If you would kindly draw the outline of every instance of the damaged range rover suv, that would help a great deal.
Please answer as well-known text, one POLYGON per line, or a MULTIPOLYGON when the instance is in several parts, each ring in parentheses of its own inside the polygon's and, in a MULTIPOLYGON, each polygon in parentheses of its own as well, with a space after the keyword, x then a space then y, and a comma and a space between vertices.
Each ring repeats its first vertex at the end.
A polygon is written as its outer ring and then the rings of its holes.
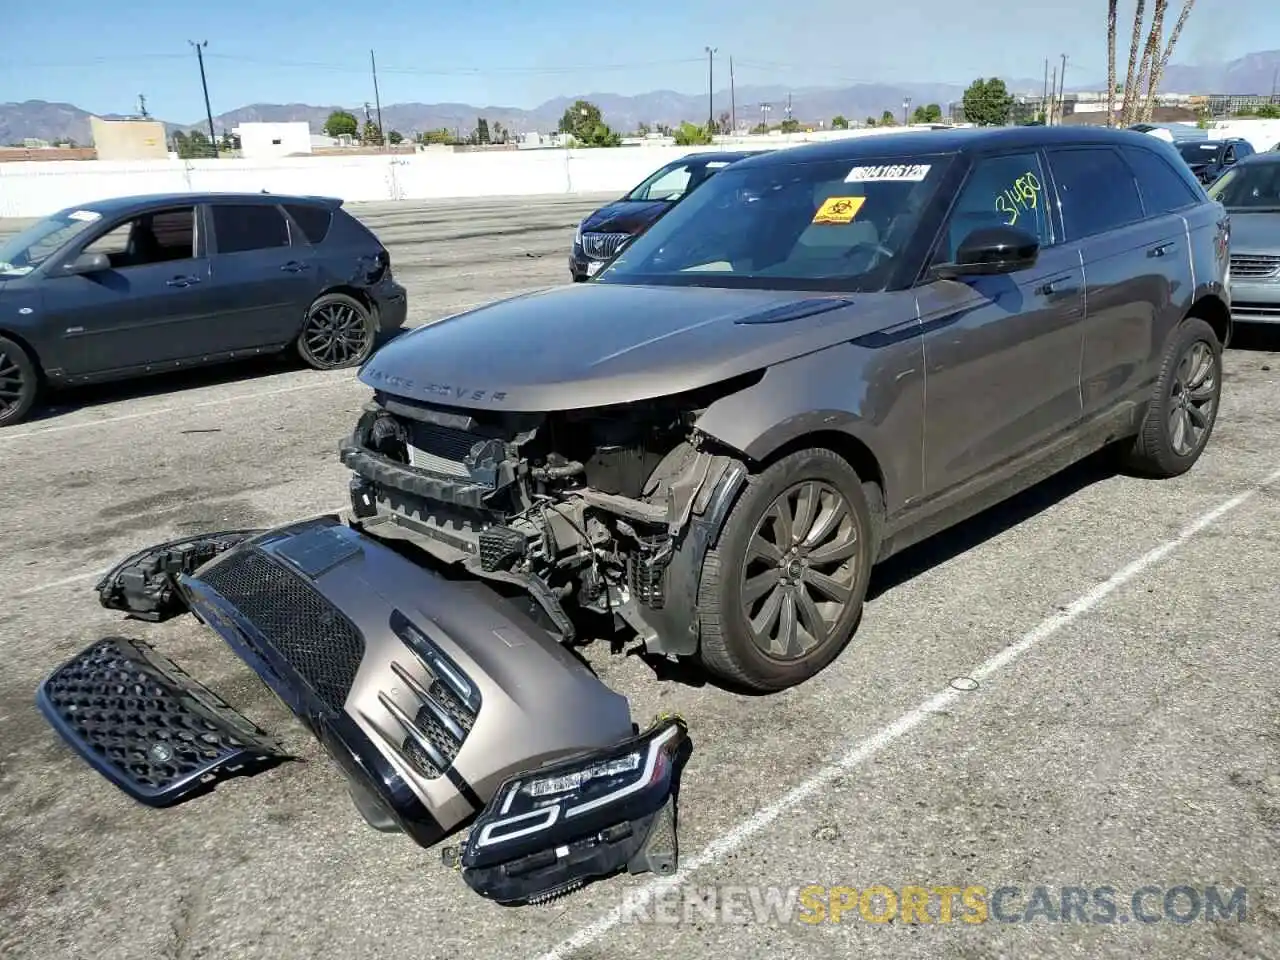
POLYGON ((636 633, 653 655, 695 656, 723 680, 772 691, 807 679, 835 658, 856 632, 872 564, 1104 446, 1115 445, 1129 466, 1162 477, 1185 472, 1203 451, 1216 418, 1228 319, 1226 212, 1207 198, 1167 144, 1129 131, 1029 129, 911 133, 794 148, 735 162, 663 218, 590 282, 519 296, 415 330, 373 356, 359 375, 376 393, 340 454, 352 472, 353 515, 370 535, 410 540, 441 565, 524 591, 566 641, 578 637, 583 613, 601 615, 636 633))

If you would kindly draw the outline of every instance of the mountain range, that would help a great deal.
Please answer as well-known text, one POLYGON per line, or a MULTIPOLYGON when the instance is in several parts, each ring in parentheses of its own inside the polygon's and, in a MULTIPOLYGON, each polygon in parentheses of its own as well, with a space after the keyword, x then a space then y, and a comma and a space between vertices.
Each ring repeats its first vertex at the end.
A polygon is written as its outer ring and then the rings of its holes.
MULTIPOLYGON (((443 127, 469 133, 480 116, 516 132, 553 131, 566 108, 579 98, 597 104, 609 126, 622 131, 634 131, 641 124, 704 122, 707 112, 706 93, 683 93, 667 89, 631 96, 600 92, 555 98, 532 109, 452 103, 398 103, 382 107, 383 128, 409 134, 443 127)), ((788 103, 795 118, 812 124, 840 114, 856 120, 890 111, 899 116, 908 97, 913 107, 934 102, 944 106, 963 97, 963 86, 915 81, 901 84, 862 84, 845 87, 742 86, 733 91, 737 119, 755 121, 764 116, 761 103, 771 104, 766 118, 774 124, 785 117, 788 103)), ((1161 87, 1164 91, 1183 93, 1260 94, 1275 92, 1280 66, 1280 49, 1252 53, 1231 61, 1193 65, 1169 64, 1161 87)), ((90 112, 68 103, 30 100, 0 104, 0 144, 19 143, 26 138, 90 143, 90 112)), ((364 108, 335 105, 256 103, 213 116, 218 134, 244 122, 306 121, 317 134, 332 111, 346 108, 360 116, 364 108)), ((1014 94, 1040 95, 1044 79, 1005 78, 1014 94)), ((730 90, 717 91, 714 99, 716 116, 730 111, 730 90)), ((184 123, 165 121, 170 131, 206 129, 206 121, 184 123)), ((1068 91, 1105 90, 1105 79, 1086 85, 1068 84, 1068 91)))

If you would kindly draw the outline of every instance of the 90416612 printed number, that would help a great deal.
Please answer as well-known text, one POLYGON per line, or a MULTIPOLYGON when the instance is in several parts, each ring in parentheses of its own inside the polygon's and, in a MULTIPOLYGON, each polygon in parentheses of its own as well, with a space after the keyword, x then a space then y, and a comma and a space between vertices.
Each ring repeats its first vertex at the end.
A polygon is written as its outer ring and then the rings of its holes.
POLYGON ((1042 186, 1037 176, 1029 171, 1016 179, 1012 187, 1005 190, 996 196, 995 203, 996 210, 1008 217, 1004 224, 1014 227, 1023 213, 1037 210, 1042 186))

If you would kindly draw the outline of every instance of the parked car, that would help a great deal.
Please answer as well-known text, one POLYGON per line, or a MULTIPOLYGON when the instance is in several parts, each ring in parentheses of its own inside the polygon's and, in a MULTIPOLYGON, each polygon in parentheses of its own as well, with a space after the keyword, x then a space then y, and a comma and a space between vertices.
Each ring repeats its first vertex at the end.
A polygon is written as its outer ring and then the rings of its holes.
POLYGON ((1232 316, 1239 323, 1280 323, 1280 153, 1268 152, 1252 156, 1238 163, 1209 188, 1209 195, 1224 206, 1231 217, 1230 291, 1232 316))
POLYGON ((32 409, 42 389, 127 378, 294 348, 315 369, 357 366, 372 353, 378 333, 401 328, 406 318, 406 291, 393 279, 389 253, 372 232, 342 208, 342 200, 316 197, 232 193, 159 195, 119 198, 62 209, 0 244, 0 427, 18 422, 32 409))
MULTIPOLYGON (((185 609, 218 634, 311 729, 348 779, 357 807, 372 826, 403 830, 425 847, 471 825, 454 862, 471 888, 502 903, 539 901, 611 871, 676 871, 672 784, 684 728, 669 716, 640 732, 625 703, 563 646, 625 624, 655 658, 689 658, 736 685, 769 691, 800 683, 830 663, 854 637, 874 564, 1108 445, 1130 468, 1163 478, 1196 464, 1214 429, 1222 386, 1221 351, 1232 329, 1225 285, 1229 221, 1165 142, 1133 132, 1067 126, 906 133, 807 145, 739 161, 719 173, 624 249, 593 281, 510 298, 413 331, 378 350, 358 375, 375 392, 339 453, 350 471, 351 514, 160 544, 122 562, 98 584, 103 605, 152 619, 185 609)), ((98 770, 144 801, 163 805, 272 754, 272 746, 223 706, 181 722, 213 697, 136 645, 115 638, 94 644, 46 678, 37 697, 46 718, 98 770), (185 750, 172 730, 212 731, 208 748, 185 750)))
POLYGON ((1227 138, 1229 139, 1182 141, 1177 143, 1178 152, 1202 184, 1211 184, 1235 163, 1256 153, 1249 141, 1239 138, 1227 138))
POLYGON ((582 220, 577 229, 569 259, 570 272, 574 281, 581 282, 592 276, 626 244, 718 171, 738 160, 762 151, 738 151, 734 152, 709 152, 692 154, 663 166, 618 200, 598 209, 582 220))

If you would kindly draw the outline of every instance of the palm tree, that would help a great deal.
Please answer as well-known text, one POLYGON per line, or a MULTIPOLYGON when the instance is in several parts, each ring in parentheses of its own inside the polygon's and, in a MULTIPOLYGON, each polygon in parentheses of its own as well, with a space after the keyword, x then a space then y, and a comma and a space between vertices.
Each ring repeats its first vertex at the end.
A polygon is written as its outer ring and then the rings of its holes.
POLYGON ((1161 58, 1153 69, 1148 89, 1147 99, 1142 119, 1150 122, 1154 106, 1155 96, 1176 44, 1194 5, 1195 0, 1184 0, 1182 8, 1161 58))
POLYGON ((1139 49, 1145 9, 1145 0, 1137 0, 1133 24, 1126 77, 1123 94, 1120 125, 1126 127, 1132 124, 1135 91, 1137 87, 1137 78, 1136 74, 1139 49))
POLYGON ((1116 53, 1117 12, 1118 0, 1109 0, 1108 7, 1108 79, 1107 83, 1108 97, 1108 111, 1107 120, 1108 126, 1115 126, 1116 53))

